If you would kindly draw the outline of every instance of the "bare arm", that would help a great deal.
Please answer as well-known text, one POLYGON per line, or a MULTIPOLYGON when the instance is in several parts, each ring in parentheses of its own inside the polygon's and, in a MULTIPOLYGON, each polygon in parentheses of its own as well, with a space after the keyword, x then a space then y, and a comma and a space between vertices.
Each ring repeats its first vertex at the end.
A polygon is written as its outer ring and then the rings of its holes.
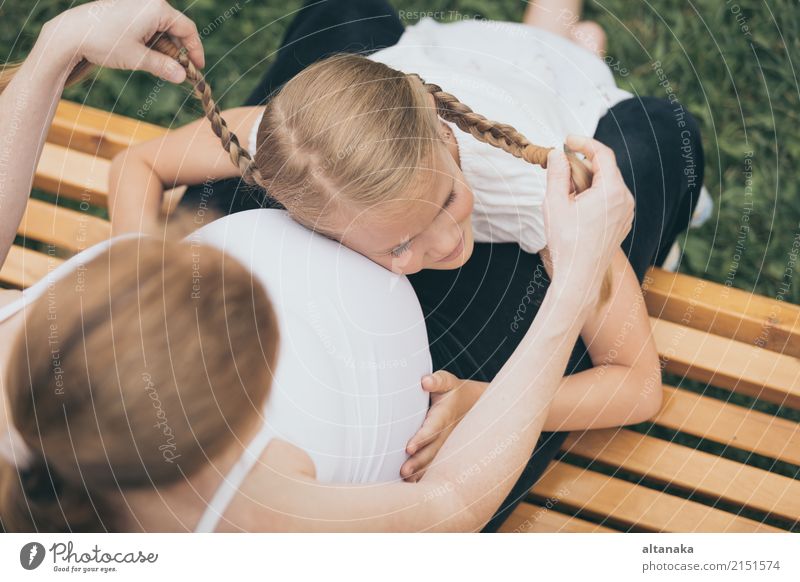
POLYGON ((356 486, 340 486, 316 483, 313 479, 286 475, 279 477, 275 489, 288 492, 285 497, 271 498, 264 522, 277 531, 475 531, 481 528, 503 501, 525 466, 542 430, 548 407, 563 374, 570 353, 587 313, 587 308, 575 299, 573 282, 562 286, 559 279, 548 291, 538 317, 515 352, 473 408, 455 428, 421 481, 413 484, 402 482, 356 486))
POLYGON ((662 393, 659 361, 644 300, 639 283, 623 251, 619 248, 612 263, 613 281, 610 299, 601 307, 590 314, 580 334, 595 367, 563 378, 544 428, 549 431, 578 430, 613 427, 641 422, 655 415, 660 410, 662 393))
POLYGON ((189 58, 198 66, 203 67, 203 53, 196 27, 189 19, 162 0, 122 0, 112 6, 106 2, 93 2, 68 10, 45 24, 32 52, 19 68, 10 68, 2 71, 3 86, 9 76, 13 77, 0 95, 0 265, 5 260, 26 206, 35 171, 54 112, 70 72, 81 61, 117 68, 148 71, 175 82, 182 82, 186 73, 174 61, 147 48, 145 44, 156 32, 167 31, 188 49, 189 58))
POLYGON ((485 524, 508 493, 527 462, 541 432, 551 401, 557 390, 573 345, 594 304, 605 267, 610 264, 618 245, 628 231, 632 214, 632 199, 619 174, 612 152, 594 140, 571 141, 570 145, 587 154, 593 160, 594 186, 572 201, 569 197, 570 171, 564 154, 552 152, 548 164, 548 189, 545 212, 549 243, 555 251, 554 276, 536 319, 518 347, 472 409, 455 428, 421 481, 415 484, 397 483, 352 487, 325 485, 298 476, 280 476, 282 493, 271 497, 265 523, 278 530, 361 531, 478 530, 485 524))
MULTIPOLYGON (((117 154, 112 162, 109 180, 109 200, 113 234, 149 230, 159 219, 164 190, 179 185, 198 184, 238 176, 239 172, 213 132, 207 120, 203 118, 157 138, 131 147, 117 154)), ((223 116, 243 147, 247 148, 250 130, 263 114, 263 107, 240 107, 223 112, 223 116)))
MULTIPOLYGON (((564 377, 553 402, 543 430, 550 431, 584 430, 614 427, 641 422, 652 417, 660 410, 662 399, 661 370, 646 308, 638 281, 623 251, 618 248, 612 264, 613 281, 610 299, 600 308, 591 311, 581 332, 594 368, 564 377)), ((458 390, 468 406, 476 400, 487 384, 482 382, 461 380, 450 376, 444 380, 451 383, 444 391, 458 390)), ((545 259, 546 270, 552 277, 552 269, 545 259)))
POLYGON ((31 53, 16 73, 13 79, 0 96, 0 182, 0 265, 4 262, 15 236, 26 207, 36 167, 41 154, 45 138, 68 74, 75 64, 74 50, 56 51, 48 48, 55 41, 52 23, 47 23, 44 28, 31 53))

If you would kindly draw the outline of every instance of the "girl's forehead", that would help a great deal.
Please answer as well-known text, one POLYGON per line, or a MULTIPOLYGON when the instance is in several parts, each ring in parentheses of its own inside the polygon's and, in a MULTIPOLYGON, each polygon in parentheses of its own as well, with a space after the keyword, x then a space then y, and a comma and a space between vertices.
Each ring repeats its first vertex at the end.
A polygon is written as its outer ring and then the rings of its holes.
POLYGON ((427 170, 429 178, 418 182, 415 188, 410 191, 376 203, 356 213, 342 232, 342 242, 351 243, 360 250, 373 253, 389 252, 394 247, 423 233, 431 224, 441 210, 451 191, 454 179, 451 173, 437 167, 436 171, 427 170))

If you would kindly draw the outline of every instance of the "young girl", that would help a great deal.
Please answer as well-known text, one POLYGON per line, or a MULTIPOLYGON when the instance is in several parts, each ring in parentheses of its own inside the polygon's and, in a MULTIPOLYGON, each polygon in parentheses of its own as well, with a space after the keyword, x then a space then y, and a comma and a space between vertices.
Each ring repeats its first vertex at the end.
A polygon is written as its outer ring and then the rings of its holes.
MULTIPOLYGON (((526 136, 557 146, 571 132, 590 133, 607 106, 626 95, 615 88, 609 70, 594 54, 562 37, 521 24, 468 21, 444 25, 428 20, 408 29, 397 45, 370 56, 342 55, 315 63, 290 80, 264 107, 242 108, 219 115, 206 83, 197 85, 204 107, 231 160, 220 154, 219 142, 197 122, 124 153, 115 160, 111 177, 112 220, 119 231, 157 216, 164 184, 190 183, 241 175, 246 182, 262 187, 299 222, 338 241, 392 271, 408 274, 425 269, 457 269, 470 258, 474 239, 517 243, 530 252, 543 251, 546 239, 541 210, 548 148, 533 145, 526 136), (490 121, 453 96, 457 89, 493 117, 514 122, 514 126, 490 121), (452 94, 430 80, 452 88, 452 94)), ((565 378, 545 426, 549 430, 568 430, 616 426, 648 419, 659 410, 661 399, 660 369, 639 285, 622 250, 613 263, 611 297, 590 318, 582 333, 595 369, 565 378)), ((451 427, 432 421, 408 445, 412 455, 433 440, 446 437, 451 427)), ((426 462, 423 457, 409 462, 402 473, 408 477, 426 462)), ((483 384, 464 385, 477 399, 483 384)), ((442 373, 437 381, 452 383, 456 379, 442 373)))

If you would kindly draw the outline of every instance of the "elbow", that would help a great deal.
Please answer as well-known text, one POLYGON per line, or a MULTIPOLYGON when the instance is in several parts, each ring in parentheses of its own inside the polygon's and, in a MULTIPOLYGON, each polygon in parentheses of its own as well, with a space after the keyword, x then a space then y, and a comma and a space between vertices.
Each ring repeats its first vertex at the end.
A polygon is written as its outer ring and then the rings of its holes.
POLYGON ((461 487, 450 484, 437 487, 437 491, 444 487, 448 492, 431 501, 432 505, 426 513, 428 525, 422 530, 426 532, 470 533, 479 532, 491 518, 491 514, 486 516, 487 511, 480 508, 486 504, 470 498, 466 491, 462 491, 461 487))
POLYGON ((655 357, 655 362, 645 367, 642 372, 642 378, 639 384, 640 387, 635 407, 630 419, 631 424, 635 424, 653 419, 660 411, 662 407, 664 398, 660 364, 657 357, 655 357))
POLYGON ((108 177, 108 191, 110 210, 113 211, 113 203, 115 199, 115 195, 117 190, 117 186, 120 180, 122 170, 129 156, 130 147, 129 149, 124 149, 114 155, 110 162, 108 177))

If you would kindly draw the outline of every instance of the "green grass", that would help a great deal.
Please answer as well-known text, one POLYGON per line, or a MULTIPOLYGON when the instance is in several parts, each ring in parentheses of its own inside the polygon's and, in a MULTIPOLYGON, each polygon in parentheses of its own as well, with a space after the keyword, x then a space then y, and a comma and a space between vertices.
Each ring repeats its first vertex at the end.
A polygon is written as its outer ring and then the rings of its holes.
MULTIPOLYGON (((587 16, 600 22, 609 35, 608 58, 617 64, 619 85, 637 94, 667 97, 652 64, 658 60, 676 96, 702 125, 706 155, 706 184, 718 205, 712 221, 685 236, 685 258, 681 269, 691 274, 794 303, 800 303, 793 242, 800 234, 800 140, 797 135, 800 118, 800 94, 795 63, 800 64, 800 14, 794 0, 736 0, 657 1, 609 0, 587 3, 587 16), (751 184, 745 184, 746 163, 752 166, 751 184), (744 224, 747 236, 739 237, 744 224)), ((187 11, 203 33, 207 60, 206 74, 223 108, 241 104, 259 79, 279 43, 290 19, 289 13, 301 5, 301 0, 262 1, 199 0, 173 3, 187 11)), ((161 85, 149 75, 103 70, 92 82, 66 92, 69 99, 166 126, 185 123, 198 117, 201 112, 186 90, 161 85)), ((0 59, 19 59, 27 53, 42 23, 73 3, 62 0, 0 3, 0 59)), ((457 17, 479 17, 504 20, 520 20, 526 4, 518 0, 430 0, 410 2, 395 0, 394 5, 401 10, 443 11, 457 17)), ((798 413, 725 393, 730 401, 796 420, 798 413)), ((662 436, 683 444, 720 455, 719 446, 679 434, 662 436)), ((724 456, 759 467, 772 462, 729 449, 724 456)), ((673 377, 673 382, 701 392, 714 393, 716 389, 673 377)), ((770 467, 783 475, 797 477, 798 467, 781 463, 770 467)), ((645 423, 638 430, 654 430, 645 423)))
MULTIPOLYGON (((796 134, 800 119, 797 73, 793 63, 800 63, 800 17, 794 0, 739 0, 735 3, 716 0, 643 2, 626 0, 587 2, 587 16, 599 21, 609 34, 608 56, 628 75, 618 77, 619 85, 641 95, 667 96, 651 64, 659 60, 676 95, 702 124, 706 154, 706 184, 718 204, 713 221, 686 236, 686 253, 682 271, 800 304, 800 288, 791 270, 792 239, 800 235, 800 140, 796 134), (745 192, 746 151, 752 151, 752 189, 745 192), (742 225, 748 228, 747 236, 739 240, 742 225)), ((207 75, 223 107, 237 106, 245 99, 270 60, 291 17, 287 15, 302 4, 299 0, 277 2, 198 0, 174 3, 185 9, 202 30, 208 62, 207 75)), ((164 125, 182 124, 197 117, 200 111, 185 90, 159 85, 151 76, 104 70, 92 82, 66 92, 70 99, 164 125)), ((19 58, 27 53, 42 23, 73 3, 62 0, 45 2, 3 2, 0 6, 0 32, 6 41, 0 47, 0 59, 19 58)), ((401 10, 439 10, 450 16, 520 20, 526 3, 516 0, 431 0, 408 2, 394 1, 401 10)))

